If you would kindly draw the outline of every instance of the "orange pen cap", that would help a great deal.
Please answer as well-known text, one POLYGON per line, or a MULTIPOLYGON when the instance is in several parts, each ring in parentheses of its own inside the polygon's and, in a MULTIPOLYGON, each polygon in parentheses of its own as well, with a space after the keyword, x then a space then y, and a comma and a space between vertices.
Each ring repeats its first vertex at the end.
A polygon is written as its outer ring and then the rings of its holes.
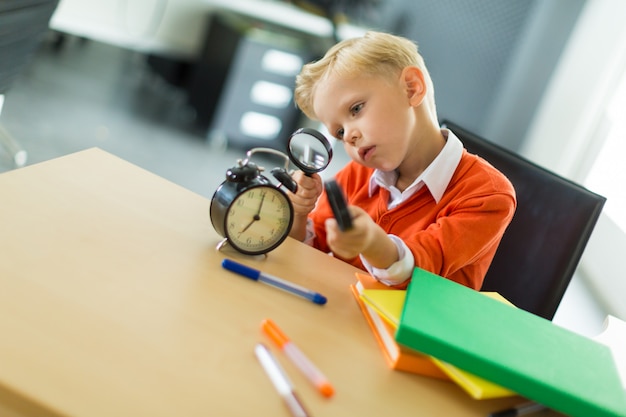
POLYGON ((275 323, 270 319, 264 319, 261 324, 261 329, 281 350, 290 340, 275 323))

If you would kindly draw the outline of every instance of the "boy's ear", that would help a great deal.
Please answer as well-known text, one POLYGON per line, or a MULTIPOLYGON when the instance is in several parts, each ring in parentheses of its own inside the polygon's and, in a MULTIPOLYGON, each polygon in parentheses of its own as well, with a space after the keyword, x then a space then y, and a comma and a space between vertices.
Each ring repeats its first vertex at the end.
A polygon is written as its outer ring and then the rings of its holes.
POLYGON ((427 88, 423 73, 418 67, 412 66, 404 68, 401 74, 401 81, 404 85, 405 90, 411 106, 416 106, 420 105, 426 96, 427 88))

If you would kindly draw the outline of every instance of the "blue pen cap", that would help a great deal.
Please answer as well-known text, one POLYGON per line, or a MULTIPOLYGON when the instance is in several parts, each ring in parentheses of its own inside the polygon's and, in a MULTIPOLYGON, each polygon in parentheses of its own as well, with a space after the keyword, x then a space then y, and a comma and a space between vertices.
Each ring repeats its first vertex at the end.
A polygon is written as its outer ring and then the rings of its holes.
POLYGON ((312 301, 317 304, 322 305, 326 304, 327 300, 328 299, 324 296, 318 293, 317 293, 315 294, 314 294, 311 300, 312 301))
POLYGON ((258 280, 261 272, 257 270, 236 262, 229 259, 223 259, 222 263, 222 267, 226 269, 239 274, 243 276, 254 280, 258 280))

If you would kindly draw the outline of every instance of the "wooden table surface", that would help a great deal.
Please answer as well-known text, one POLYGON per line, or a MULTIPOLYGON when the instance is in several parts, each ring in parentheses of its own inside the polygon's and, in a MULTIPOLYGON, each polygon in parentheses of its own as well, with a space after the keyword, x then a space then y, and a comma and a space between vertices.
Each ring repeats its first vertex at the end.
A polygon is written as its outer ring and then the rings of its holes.
POLYGON ((0 415, 118 417, 290 415, 252 352, 259 341, 267 344, 284 367, 312 416, 481 416, 519 402, 521 398, 475 401, 454 384, 388 369, 348 286, 355 281, 354 268, 290 238, 267 257, 246 257, 228 248, 216 251, 218 240, 209 219, 209 200, 96 148, 0 175, 0 415), (323 398, 259 330, 262 319, 272 318, 335 385, 335 397, 323 398), (320 292, 329 298, 323 307, 221 269, 220 263, 225 256, 320 292))

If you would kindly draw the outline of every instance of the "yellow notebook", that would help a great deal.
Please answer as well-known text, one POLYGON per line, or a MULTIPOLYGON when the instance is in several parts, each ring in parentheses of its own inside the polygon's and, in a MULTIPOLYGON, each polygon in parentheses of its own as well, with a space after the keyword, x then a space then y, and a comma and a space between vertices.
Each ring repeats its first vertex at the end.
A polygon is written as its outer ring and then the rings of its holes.
MULTIPOLYGON (((438 359, 433 357, 428 358, 453 381, 468 393, 473 399, 488 399, 513 396, 518 394, 501 386, 479 377, 438 359)), ((397 329, 404 304, 406 296, 406 290, 382 289, 378 288, 365 288, 361 290, 359 296, 362 301, 373 310, 393 328, 397 329)), ((499 294, 495 292, 483 292, 481 293, 508 304, 512 304, 499 294)), ((373 278, 363 274, 357 274, 357 277, 361 283, 373 278)))
POLYGON ((402 290, 384 289, 363 289, 360 295, 361 300, 374 310, 388 323, 395 329, 397 329, 405 300, 406 291, 402 290))
POLYGON ((473 399, 488 399, 512 396, 517 395, 515 392, 465 371, 453 365, 433 357, 430 359, 452 380, 469 394, 473 399))

